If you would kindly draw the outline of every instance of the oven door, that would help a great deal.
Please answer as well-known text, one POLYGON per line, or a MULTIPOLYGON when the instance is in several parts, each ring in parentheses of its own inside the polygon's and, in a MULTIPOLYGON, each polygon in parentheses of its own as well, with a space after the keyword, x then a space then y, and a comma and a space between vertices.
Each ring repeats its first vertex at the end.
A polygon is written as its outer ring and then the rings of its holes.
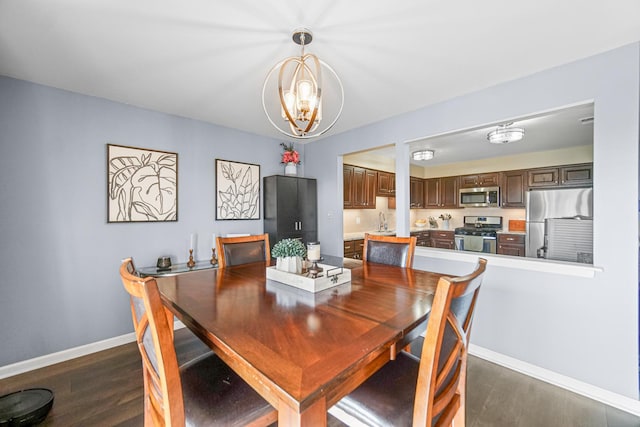
POLYGON ((478 251, 474 249, 465 249, 464 242, 464 235, 455 235, 455 250, 463 250, 475 252, 489 253, 496 254, 497 252, 497 238, 490 236, 483 236, 482 246, 482 250, 478 251))

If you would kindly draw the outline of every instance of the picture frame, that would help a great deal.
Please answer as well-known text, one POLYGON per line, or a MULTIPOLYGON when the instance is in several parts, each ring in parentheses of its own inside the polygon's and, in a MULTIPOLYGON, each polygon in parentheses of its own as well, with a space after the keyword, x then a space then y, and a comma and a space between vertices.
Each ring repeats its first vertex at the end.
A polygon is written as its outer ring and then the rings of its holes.
POLYGON ((215 166, 216 220, 257 220, 261 219, 260 206, 260 165, 219 159, 215 159, 215 166))
POLYGON ((166 222, 178 220, 178 153, 111 144, 107 144, 107 223, 145 222, 166 222))

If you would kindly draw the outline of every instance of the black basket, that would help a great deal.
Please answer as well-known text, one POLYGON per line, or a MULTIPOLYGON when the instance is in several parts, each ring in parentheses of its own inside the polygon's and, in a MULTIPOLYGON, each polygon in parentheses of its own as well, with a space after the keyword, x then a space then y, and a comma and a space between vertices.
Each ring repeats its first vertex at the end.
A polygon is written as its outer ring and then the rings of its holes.
POLYGON ((30 426, 39 424, 46 418, 53 405, 54 395, 51 390, 43 388, 33 388, 19 391, 5 395, 0 398, 0 426, 4 427, 8 426, 12 427, 17 426, 30 426))

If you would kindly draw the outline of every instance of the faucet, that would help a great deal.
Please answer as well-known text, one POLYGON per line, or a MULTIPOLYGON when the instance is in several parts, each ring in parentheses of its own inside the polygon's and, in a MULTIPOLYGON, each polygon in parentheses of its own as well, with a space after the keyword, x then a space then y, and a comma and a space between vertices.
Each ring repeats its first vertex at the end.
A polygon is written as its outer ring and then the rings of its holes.
POLYGON ((386 219, 384 214, 381 210, 381 212, 379 212, 379 222, 378 231, 386 230, 387 226, 386 219))

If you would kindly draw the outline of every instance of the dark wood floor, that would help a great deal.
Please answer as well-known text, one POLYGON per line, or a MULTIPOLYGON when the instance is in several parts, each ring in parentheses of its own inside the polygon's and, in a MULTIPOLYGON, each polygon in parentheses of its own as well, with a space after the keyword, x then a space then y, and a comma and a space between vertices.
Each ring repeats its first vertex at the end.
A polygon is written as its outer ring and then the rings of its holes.
MULTIPOLYGON (((142 426, 142 382, 140 357, 134 343, 111 349, 5 379, 0 381, 0 395, 30 387, 43 387, 52 389, 56 395, 53 408, 42 426, 142 426)), ((467 427, 572 427, 640 427, 640 418, 477 358, 470 357, 468 379, 467 427)), ((185 328, 176 332, 176 345, 178 356, 181 362, 196 356, 207 350, 205 346, 185 328)), ((343 426, 340 422, 332 418, 329 422, 330 427, 343 426)))

